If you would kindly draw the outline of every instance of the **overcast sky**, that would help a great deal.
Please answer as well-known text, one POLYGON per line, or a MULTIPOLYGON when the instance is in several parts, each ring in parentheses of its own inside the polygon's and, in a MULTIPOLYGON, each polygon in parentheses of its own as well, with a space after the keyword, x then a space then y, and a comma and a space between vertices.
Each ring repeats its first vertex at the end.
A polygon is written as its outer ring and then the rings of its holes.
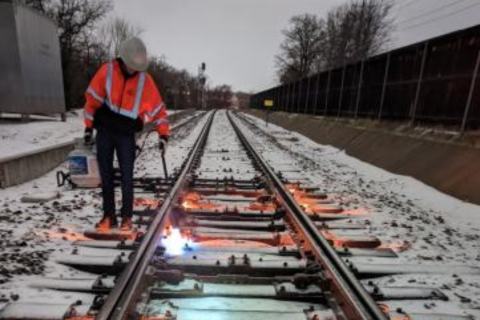
MULTIPOLYGON (((231 84, 235 90, 260 91, 275 85, 274 57, 282 40, 281 30, 286 27, 291 16, 304 13, 315 13, 323 17, 331 9, 345 2, 345 0, 114 0, 115 9, 113 14, 127 19, 138 25, 144 30, 143 37, 152 55, 164 55, 170 65, 196 73, 199 64, 203 61, 207 63, 207 72, 211 84, 231 84)), ((480 23, 480 0, 398 0, 393 12, 399 25, 395 33, 392 48, 402 46, 480 23)))

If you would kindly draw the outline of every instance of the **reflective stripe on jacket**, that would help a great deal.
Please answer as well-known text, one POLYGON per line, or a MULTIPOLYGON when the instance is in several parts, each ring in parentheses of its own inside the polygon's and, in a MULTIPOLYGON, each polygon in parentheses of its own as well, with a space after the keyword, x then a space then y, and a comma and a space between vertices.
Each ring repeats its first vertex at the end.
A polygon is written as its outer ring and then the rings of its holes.
POLYGON ((118 59, 105 64, 100 68, 91 81, 85 95, 86 99, 85 110, 85 125, 89 128, 93 127, 93 122, 96 111, 104 105, 114 112, 123 116, 133 119, 139 118, 145 123, 152 122, 156 124, 156 129, 160 135, 169 135, 170 131, 169 121, 165 119, 167 116, 166 107, 160 94, 151 76, 143 71, 128 79, 124 78, 118 59))

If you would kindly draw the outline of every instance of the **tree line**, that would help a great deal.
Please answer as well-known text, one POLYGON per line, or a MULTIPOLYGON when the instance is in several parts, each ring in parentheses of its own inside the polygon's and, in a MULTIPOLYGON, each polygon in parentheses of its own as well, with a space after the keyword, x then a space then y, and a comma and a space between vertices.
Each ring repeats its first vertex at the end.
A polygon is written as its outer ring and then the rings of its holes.
MULTIPOLYGON (((101 65, 117 55, 120 43, 131 36, 141 36, 144 30, 123 18, 109 15, 113 9, 113 4, 111 0, 18 0, 24 4, 40 12, 53 20, 57 24, 61 53, 64 87, 67 110, 84 107, 84 94, 90 80, 101 65)), ((204 86, 199 77, 184 70, 180 70, 167 63, 165 57, 152 56, 148 71, 155 80, 170 109, 174 108, 181 109, 200 107, 200 101, 202 85, 204 91, 203 95, 208 108, 218 108, 229 106, 234 93, 230 86, 222 85, 211 87, 208 83, 204 86)))
POLYGON ((390 41, 394 22, 390 15, 394 4, 392 0, 354 0, 330 10, 326 17, 320 17, 314 14, 306 14, 294 16, 290 19, 288 27, 283 31, 284 39, 280 46, 280 52, 275 58, 278 80, 282 85, 329 69, 336 68, 351 63, 363 60, 386 49, 390 41))

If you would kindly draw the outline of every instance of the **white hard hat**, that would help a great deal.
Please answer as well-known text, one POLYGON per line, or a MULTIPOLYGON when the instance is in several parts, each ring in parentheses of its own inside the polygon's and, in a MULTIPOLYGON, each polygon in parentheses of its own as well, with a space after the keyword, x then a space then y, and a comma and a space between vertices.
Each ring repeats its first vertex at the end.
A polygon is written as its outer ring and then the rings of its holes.
POLYGON ((128 67, 136 71, 142 72, 147 70, 149 64, 146 47, 142 40, 136 37, 132 37, 124 41, 120 44, 119 52, 119 56, 128 67))

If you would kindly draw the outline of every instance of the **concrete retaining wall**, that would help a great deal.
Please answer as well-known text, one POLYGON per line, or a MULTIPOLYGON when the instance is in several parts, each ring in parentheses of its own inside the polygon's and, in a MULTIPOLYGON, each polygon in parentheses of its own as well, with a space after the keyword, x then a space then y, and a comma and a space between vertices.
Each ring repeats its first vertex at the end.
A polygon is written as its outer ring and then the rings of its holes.
MULTIPOLYGON (((74 148, 74 142, 72 141, 41 149, 16 155, 11 157, 4 158, 0 158, 0 188, 5 188, 23 183, 32 180, 41 176, 53 169, 66 160, 68 155, 74 148)), ((190 115, 194 110, 186 110, 168 117, 169 120, 173 123, 185 116, 190 115)), ((154 129, 152 126, 150 130, 154 129)))
POLYGON ((53 169, 65 160, 68 154, 74 147, 74 142, 69 142, 31 152, 24 153, 11 157, 0 159, 0 188, 4 188, 22 183, 39 177, 53 169))
MULTIPOLYGON (((345 150, 349 155, 394 173, 413 177, 441 191, 463 200, 478 204, 480 204, 480 149, 445 142, 433 141, 426 139, 401 135, 384 130, 360 128, 355 127, 329 119, 316 118, 311 116, 281 113, 270 114, 271 122, 286 129, 295 131, 321 144, 330 145, 345 150)), ((249 113, 263 119, 264 112, 252 109, 249 113)))

